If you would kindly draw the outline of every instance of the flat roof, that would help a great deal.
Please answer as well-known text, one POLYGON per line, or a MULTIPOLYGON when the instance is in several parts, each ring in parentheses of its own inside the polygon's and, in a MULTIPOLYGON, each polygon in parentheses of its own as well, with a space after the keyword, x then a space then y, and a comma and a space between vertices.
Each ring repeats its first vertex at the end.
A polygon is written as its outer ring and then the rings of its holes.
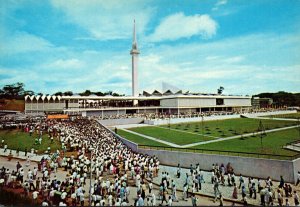
POLYGON ((231 96, 213 95, 169 95, 165 96, 148 96, 150 97, 142 96, 137 97, 131 96, 63 96, 60 98, 65 99, 75 99, 94 100, 160 100, 164 99, 187 98, 194 98, 192 99, 199 98, 222 98, 241 99, 251 99, 251 97, 241 96, 231 96))

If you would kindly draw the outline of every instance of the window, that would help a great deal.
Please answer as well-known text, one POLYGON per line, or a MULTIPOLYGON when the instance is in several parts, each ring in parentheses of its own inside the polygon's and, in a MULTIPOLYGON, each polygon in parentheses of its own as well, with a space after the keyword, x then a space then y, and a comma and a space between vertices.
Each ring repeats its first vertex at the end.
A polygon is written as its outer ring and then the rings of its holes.
POLYGON ((224 99, 216 99, 216 105, 224 105, 224 99))

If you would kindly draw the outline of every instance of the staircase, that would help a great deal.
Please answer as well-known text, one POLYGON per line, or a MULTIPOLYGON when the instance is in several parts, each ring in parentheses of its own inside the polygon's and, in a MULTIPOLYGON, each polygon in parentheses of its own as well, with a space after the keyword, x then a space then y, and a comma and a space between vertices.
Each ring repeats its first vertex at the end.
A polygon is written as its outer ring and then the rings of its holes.
POLYGON ((295 141, 297 142, 290 143, 282 148, 286 149, 294 151, 299 152, 300 152, 300 141, 295 141))

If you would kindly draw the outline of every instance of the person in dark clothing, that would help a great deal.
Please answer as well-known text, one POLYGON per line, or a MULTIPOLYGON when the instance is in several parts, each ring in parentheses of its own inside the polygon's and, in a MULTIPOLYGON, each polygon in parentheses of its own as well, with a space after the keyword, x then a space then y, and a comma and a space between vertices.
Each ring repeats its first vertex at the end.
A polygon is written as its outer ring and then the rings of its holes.
POLYGON ((280 176, 280 183, 278 187, 281 188, 285 187, 284 186, 284 182, 285 184, 283 177, 284 176, 280 176))

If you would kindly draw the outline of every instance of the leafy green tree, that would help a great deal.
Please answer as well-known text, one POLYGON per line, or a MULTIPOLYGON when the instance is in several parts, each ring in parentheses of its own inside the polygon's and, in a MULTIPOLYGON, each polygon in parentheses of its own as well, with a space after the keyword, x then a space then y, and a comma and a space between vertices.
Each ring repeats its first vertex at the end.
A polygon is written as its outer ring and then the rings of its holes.
POLYGON ((73 92, 71 91, 67 91, 63 93, 63 95, 68 96, 72 96, 73 94, 73 92))
POLYGON ((221 95, 223 93, 224 87, 222 86, 221 85, 217 91, 218 94, 221 95))
POLYGON ((29 90, 25 90, 27 91, 24 91, 24 96, 29 95, 31 96, 35 94, 34 91, 29 90))
POLYGON ((79 94, 79 95, 84 96, 88 96, 92 94, 93 93, 89 90, 84 91, 86 92, 80 93, 79 94))
POLYGON ((53 95, 58 96, 62 96, 64 94, 61 92, 57 92, 53 95))

